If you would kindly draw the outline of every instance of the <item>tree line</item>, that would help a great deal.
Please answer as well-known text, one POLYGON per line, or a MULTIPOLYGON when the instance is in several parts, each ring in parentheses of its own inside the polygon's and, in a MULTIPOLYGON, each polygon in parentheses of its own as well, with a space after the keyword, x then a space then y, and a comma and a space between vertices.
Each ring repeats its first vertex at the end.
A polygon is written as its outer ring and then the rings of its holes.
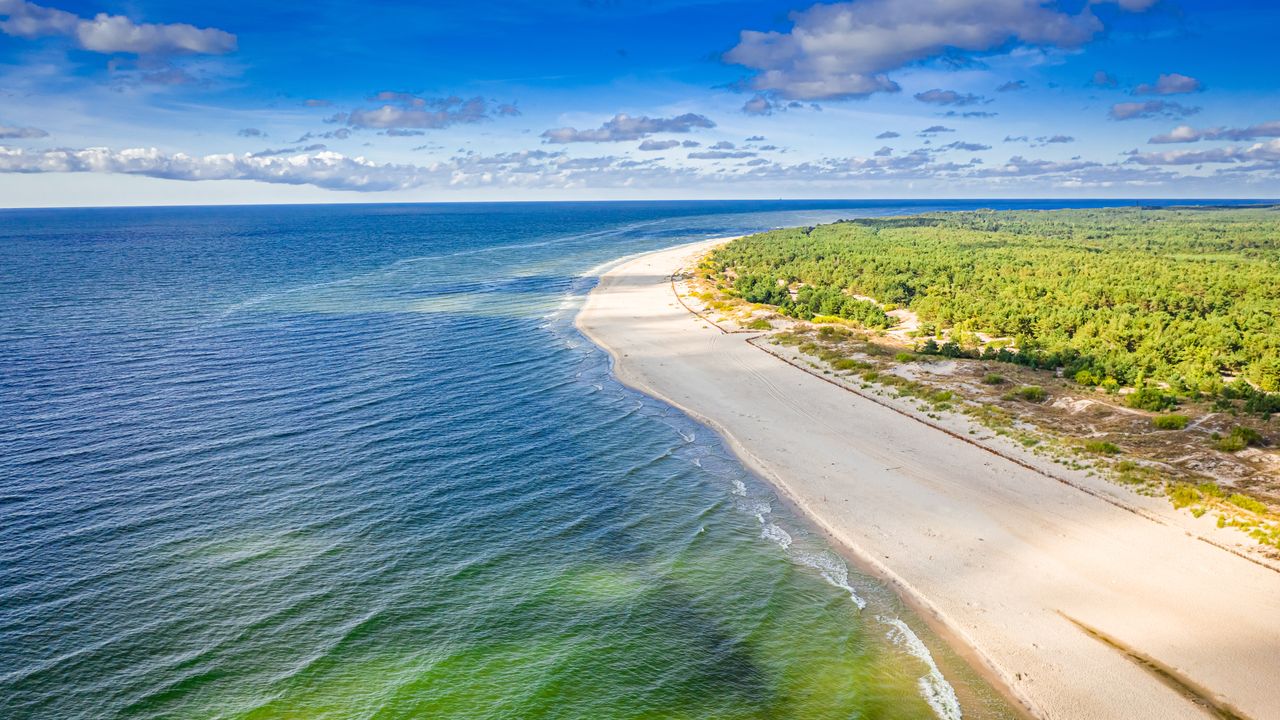
POLYGON ((1239 209, 1207 208, 1156 209, 1142 208, 1045 211, 986 211, 844 221, 820 227, 778 230, 737 240, 711 255, 708 267, 745 299, 774 305, 795 316, 831 315, 856 320, 870 327, 886 327, 892 322, 883 309, 907 306, 922 319, 924 335, 949 354, 983 356, 1040 367, 1060 368, 1083 384, 1140 386, 1162 382, 1178 393, 1248 394, 1247 387, 1269 392, 1280 390, 1280 207, 1239 209))

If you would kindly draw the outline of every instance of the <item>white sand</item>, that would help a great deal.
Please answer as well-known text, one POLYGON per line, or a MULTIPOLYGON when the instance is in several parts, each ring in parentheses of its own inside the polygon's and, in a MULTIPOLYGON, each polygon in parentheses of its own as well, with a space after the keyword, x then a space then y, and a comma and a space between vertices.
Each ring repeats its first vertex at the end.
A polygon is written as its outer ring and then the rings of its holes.
MULTIPOLYGON (((1008 461, 821 380, 746 343, 747 335, 722 333, 689 313, 675 298, 667 276, 710 242, 635 257, 604 275, 577 318, 580 329, 614 356, 616 375, 627 384, 669 402, 719 431, 748 465, 775 484, 850 553, 890 581, 970 649, 1034 714, 1046 718, 1200 718, 1212 716, 1120 651, 1079 628, 1069 617, 1168 667, 1213 699, 1253 719, 1280 718, 1280 574, 1196 539, 1175 524, 1163 524, 1008 461)), ((1128 494, 1113 487, 1104 494, 1128 494)))

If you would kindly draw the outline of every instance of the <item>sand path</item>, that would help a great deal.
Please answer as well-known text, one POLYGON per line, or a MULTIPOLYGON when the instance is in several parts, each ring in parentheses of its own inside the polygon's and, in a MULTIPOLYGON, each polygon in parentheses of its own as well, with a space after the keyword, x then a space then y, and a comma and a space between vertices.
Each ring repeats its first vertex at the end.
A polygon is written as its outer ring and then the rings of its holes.
POLYGON ((1221 706, 1256 720, 1280 718, 1280 574, 1200 541, 1176 527, 1158 523, 946 435, 787 364, 746 342, 748 335, 722 333, 689 313, 675 298, 668 276, 708 242, 639 256, 606 273, 578 316, 579 328, 614 357, 616 375, 626 384, 669 402, 719 431, 746 463, 777 486, 859 560, 895 584, 979 657, 1036 716, 1055 719, 1233 717, 1204 708, 1100 636, 1170 669, 1221 706))

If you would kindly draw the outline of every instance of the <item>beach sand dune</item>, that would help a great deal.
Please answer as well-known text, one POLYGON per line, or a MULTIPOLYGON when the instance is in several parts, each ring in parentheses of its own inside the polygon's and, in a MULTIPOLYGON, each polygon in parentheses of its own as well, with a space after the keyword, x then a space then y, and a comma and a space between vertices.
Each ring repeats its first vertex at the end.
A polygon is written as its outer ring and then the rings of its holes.
POLYGON ((1203 542, 1173 525, 1163 524, 938 431, 876 403, 840 389, 749 344, 744 334, 725 334, 690 313, 677 301, 668 276, 709 242, 639 256, 606 273, 578 316, 581 330, 613 355, 615 373, 622 382, 673 404, 719 431, 747 464, 775 485, 860 562, 889 580, 978 658, 1033 714, 1046 718, 1280 718, 1280 573, 1203 542), (1219 708, 1195 699, 1197 692, 1219 708))

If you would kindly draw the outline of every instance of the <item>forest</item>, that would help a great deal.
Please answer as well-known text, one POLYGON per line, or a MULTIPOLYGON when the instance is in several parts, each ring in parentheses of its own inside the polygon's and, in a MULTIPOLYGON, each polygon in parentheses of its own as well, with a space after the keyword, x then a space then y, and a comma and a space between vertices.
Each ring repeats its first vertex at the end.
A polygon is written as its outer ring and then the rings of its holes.
POLYGON ((1280 380, 1280 207, 1223 208, 1199 207, 1162 209, 1128 208, 1045 211, 977 211, 843 221, 817 227, 776 230, 733 241, 710 256, 705 268, 745 300, 777 306, 782 313, 807 320, 819 314, 849 319, 871 328, 886 328, 893 321, 884 311, 906 306, 921 319, 918 351, 998 359, 1035 367, 1060 369, 1081 384, 1152 389, 1180 394, 1203 393, 1242 397, 1268 411, 1280 411, 1280 380))

